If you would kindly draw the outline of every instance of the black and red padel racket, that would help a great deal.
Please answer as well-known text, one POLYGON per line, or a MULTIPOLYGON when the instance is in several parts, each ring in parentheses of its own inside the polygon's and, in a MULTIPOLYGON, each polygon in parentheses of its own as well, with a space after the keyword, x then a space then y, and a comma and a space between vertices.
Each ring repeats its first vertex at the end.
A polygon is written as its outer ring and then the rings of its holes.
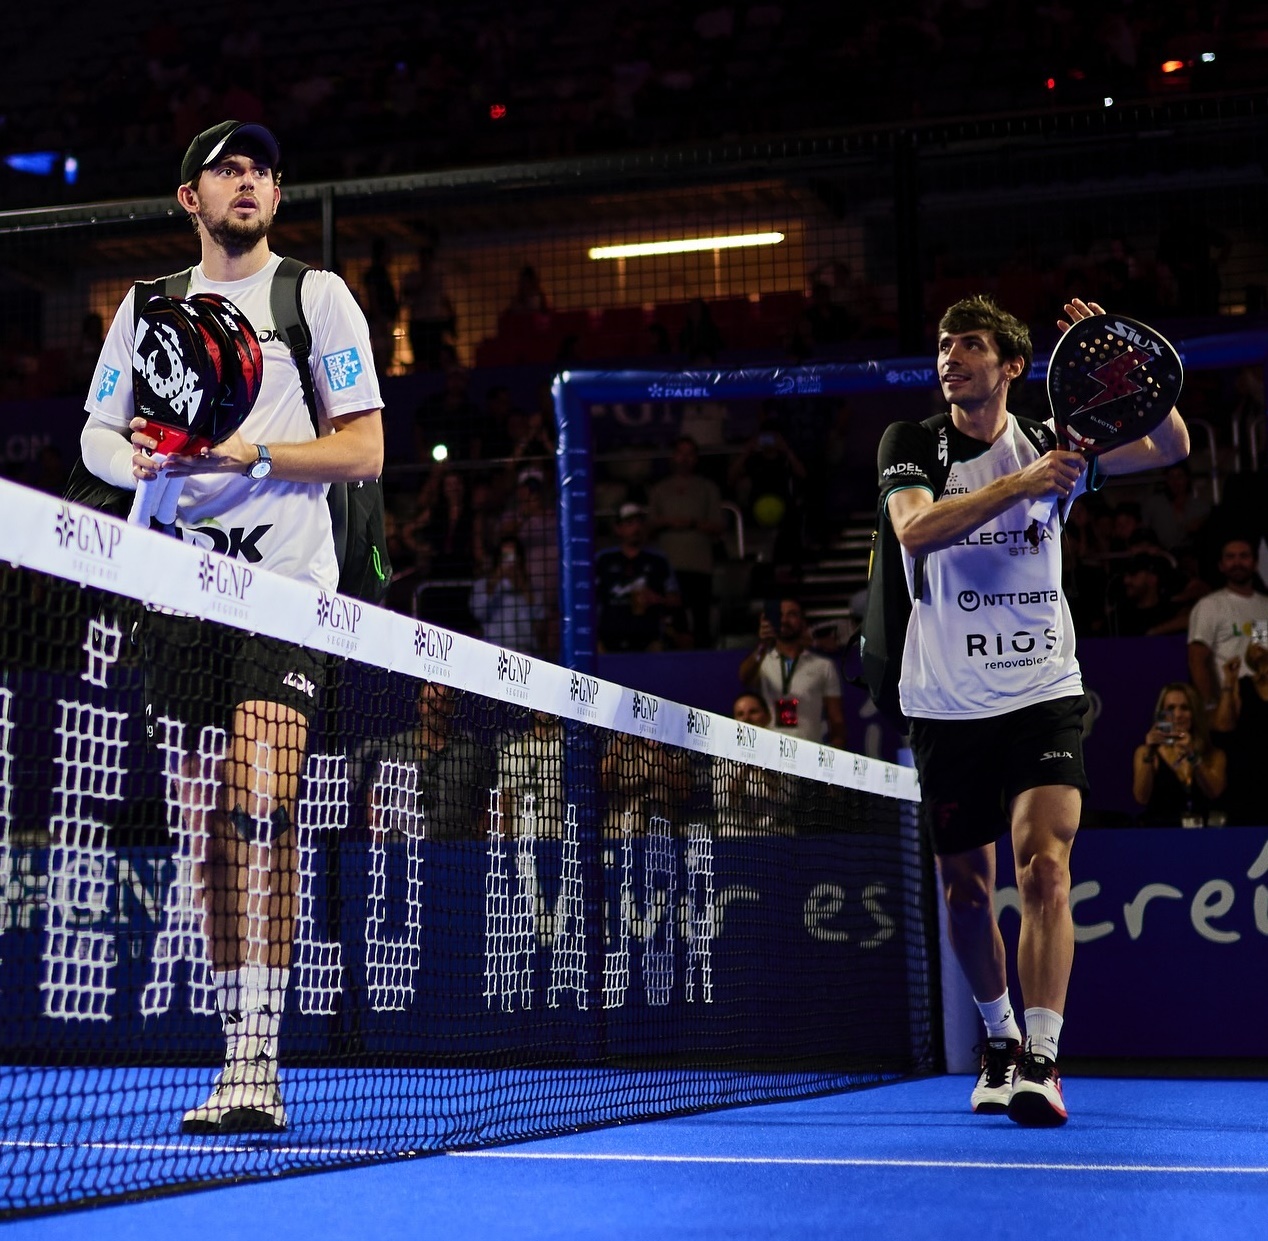
MULTIPOLYGON (((1063 334, 1050 357, 1047 374, 1047 388, 1054 424, 1062 445, 1092 458, 1148 435, 1166 419, 1179 398, 1183 382, 1183 365, 1175 349, 1159 331, 1127 316, 1098 314, 1077 321, 1063 334)), ((1043 524, 1049 519, 1054 499, 1037 500, 1028 511, 1032 521, 1043 524)))

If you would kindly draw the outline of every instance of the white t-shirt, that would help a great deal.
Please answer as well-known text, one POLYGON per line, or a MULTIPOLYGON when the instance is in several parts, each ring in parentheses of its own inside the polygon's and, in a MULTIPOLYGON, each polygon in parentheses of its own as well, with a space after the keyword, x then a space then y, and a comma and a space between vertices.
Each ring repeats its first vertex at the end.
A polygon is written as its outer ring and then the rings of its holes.
POLYGON ((1249 596, 1239 595, 1225 587, 1203 597, 1194 604, 1189 618, 1188 641, 1204 643, 1211 650, 1215 677, 1214 684, 1218 687, 1222 679, 1224 666, 1233 656, 1244 660, 1246 649, 1251 640, 1255 622, 1268 623, 1268 596, 1257 591, 1249 596))
MULTIPOLYGON (((209 474, 187 477, 178 503, 177 526, 181 538, 328 590, 337 588, 338 572, 325 493, 328 485, 251 479, 243 475, 209 474)), ((341 277, 314 268, 301 285, 302 307, 313 338, 310 362, 321 411, 326 418, 383 407, 364 316, 341 277)), ((274 327, 269 298, 273 274, 282 258, 274 254, 259 272, 243 280, 225 283, 207 280, 200 265, 192 270, 190 292, 214 292, 229 299, 253 326, 261 342, 264 361, 260 394, 240 433, 251 444, 308 442, 315 437, 294 361, 274 327)), ((126 434, 133 415, 132 358, 135 329, 134 290, 128 290, 106 337, 86 404, 90 421, 126 434)))
POLYGON ((840 678, 835 663, 811 650, 803 650, 793 662, 787 659, 774 646, 762 659, 758 667, 758 689, 765 701, 772 716, 771 730, 817 742, 824 741, 826 723, 823 706, 825 698, 841 698, 840 678), (797 722, 795 727, 780 724, 778 701, 782 698, 797 698, 797 722))
MULTIPOLYGON (((1074 625, 1061 588, 1060 516, 1055 505, 1034 546, 1026 537, 1031 501, 1022 499, 950 547, 924 557, 924 596, 915 602, 907 632, 899 689, 901 707, 909 718, 952 719, 988 718, 1038 703, 1081 694, 1084 690, 1076 657, 1074 625)), ((940 501, 976 491, 998 478, 1018 471, 1042 455, 1010 414, 1007 430, 989 447, 951 427, 937 441, 925 431, 929 453, 947 454, 951 468, 940 501)), ((899 460, 893 477, 923 478, 924 464, 899 460)), ((903 549, 909 593, 914 594, 914 558, 903 549)), ((1080 494, 1088 475, 1084 471, 1075 493, 1080 494)))

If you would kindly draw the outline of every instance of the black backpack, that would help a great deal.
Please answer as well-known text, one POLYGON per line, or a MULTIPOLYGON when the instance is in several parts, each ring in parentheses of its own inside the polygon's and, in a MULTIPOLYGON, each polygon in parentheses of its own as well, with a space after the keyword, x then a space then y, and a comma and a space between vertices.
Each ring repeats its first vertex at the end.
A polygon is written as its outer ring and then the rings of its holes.
MULTIPOLYGON (((384 603, 393 573, 386 542, 384 495, 381 478, 363 482, 331 484, 328 492, 336 554, 340 570, 338 592, 374 604, 384 603)), ((306 405, 316 434, 320 435, 317 399, 309 363, 312 337, 301 308, 301 283, 309 268, 298 260, 284 257, 274 274, 269 296, 276 330, 287 345, 296 364, 306 405)))
MULTIPOLYGON (((849 645, 858 644, 861 674, 848 679, 851 684, 867 690, 878 710, 905 733, 910 725, 900 708, 898 688, 908 625, 913 604, 905 578, 902 550, 882 501, 878 503, 869 561, 867 599, 861 623, 849 645)), ((1045 424, 1023 417, 1016 417, 1021 429, 1042 453, 1055 446, 1055 438, 1045 424)), ((938 455, 930 480, 935 489, 934 500, 940 499, 950 473, 950 462, 938 455)), ((951 424, 950 413, 943 412, 921 421, 933 437, 951 424)), ((914 594, 918 598, 924 594, 924 556, 916 558, 913 568, 914 594)))
MULTIPOLYGON (((328 496, 336 554, 340 570, 338 592, 379 605, 386 599, 392 571, 386 544, 384 495, 380 478, 367 482, 329 485, 328 496)), ((303 313, 299 288, 308 267, 294 258, 283 258, 273 277, 269 297, 276 330, 289 349, 297 367, 306 406, 316 433, 320 434, 317 397, 310 368, 311 334, 303 313)), ((76 458, 63 493, 64 498, 124 517, 129 513, 135 493, 98 479, 76 458)), ((156 295, 183 298, 188 292, 192 267, 156 280, 135 283, 134 312, 138 318, 149 297, 156 295)))

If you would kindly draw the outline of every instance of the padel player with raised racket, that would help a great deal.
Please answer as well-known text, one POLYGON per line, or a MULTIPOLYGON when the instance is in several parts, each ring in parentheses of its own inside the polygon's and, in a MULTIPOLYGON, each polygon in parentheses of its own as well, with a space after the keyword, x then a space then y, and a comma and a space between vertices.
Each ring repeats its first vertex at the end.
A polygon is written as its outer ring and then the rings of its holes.
MULTIPOLYGON (((1059 447, 1054 424, 1019 421, 1008 409, 1010 391, 1022 381, 1034 357, 1029 329, 986 296, 960 300, 944 313, 937 332, 937 374, 950 412, 937 432, 919 423, 893 423, 882 437, 878 455, 880 492, 900 544, 913 605, 906 636, 899 690, 921 784, 921 819, 938 859, 951 941, 986 1026, 986 1039, 970 1105, 975 1112, 1004 1113, 1022 1125, 1058 1125, 1067 1119, 1058 1066, 1058 1045, 1073 954, 1069 861, 1086 785, 1080 734, 1086 705, 1070 611, 1061 591, 1061 520, 1070 503, 1087 487, 1091 470, 1115 475, 1164 466, 1187 457, 1190 438, 1170 400, 1150 434, 1098 455, 1092 468, 1083 454, 1059 447), (1011 836, 1022 909, 1017 967, 1025 1008, 1025 1041, 1008 992, 1004 945, 994 914, 996 840, 1007 830, 1011 836), (948 478, 939 495, 930 479, 948 478)), ((1072 326, 1105 313, 1097 304, 1073 299, 1058 326, 1073 340, 1072 326)), ((1086 365, 1125 393, 1139 383, 1120 380, 1125 363, 1108 368, 1095 359, 1086 365)), ((1093 378, 1087 386, 1098 394, 1107 385, 1093 378)))
MULTIPOLYGON (((178 537, 334 593, 339 578, 325 485, 378 477, 383 459, 381 401, 365 319, 345 283, 333 273, 313 270, 301 285, 304 314, 313 334, 311 362, 325 433, 316 437, 293 357, 274 329, 269 294, 279 257, 269 250, 268 233, 280 200, 278 142, 265 126, 227 121, 196 135, 183 158, 177 199, 195 226, 202 259, 192 270, 189 294, 221 294, 247 318, 262 342, 263 374, 258 396, 240 430, 192 455, 149 456, 159 441, 135 413, 133 384, 135 315, 131 291, 120 306, 101 352, 81 442, 84 463, 99 477, 126 488, 161 475, 180 484, 174 528, 178 537)), ((198 619, 148 613, 145 624, 147 730, 152 734, 161 715, 183 721, 185 753, 193 756, 205 724, 228 730, 216 807, 190 827, 204 838, 203 898, 216 998, 227 1041, 225 1066, 207 1100, 183 1114, 184 1131, 209 1133, 283 1130, 287 1122, 278 1075, 277 1038, 289 977, 296 885, 295 806, 308 729, 323 682, 321 657, 278 641, 206 624, 198 619)), ((197 760, 190 759, 183 774, 193 779, 197 760)))

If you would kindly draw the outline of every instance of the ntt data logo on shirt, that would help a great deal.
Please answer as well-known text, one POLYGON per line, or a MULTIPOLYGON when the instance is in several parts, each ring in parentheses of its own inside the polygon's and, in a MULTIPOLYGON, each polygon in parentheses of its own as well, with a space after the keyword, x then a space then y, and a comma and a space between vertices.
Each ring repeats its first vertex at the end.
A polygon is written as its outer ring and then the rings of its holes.
POLYGON ((318 622, 322 629, 330 632, 336 640, 334 644, 348 651, 355 649, 358 643, 358 629, 363 613, 362 605, 354 600, 337 595, 332 596, 323 591, 319 594, 318 607, 318 622))
POLYGON ((55 533, 59 546, 70 556, 72 565, 83 579, 100 582, 117 580, 118 573, 114 557, 124 537, 123 528, 118 524, 91 510, 81 510, 63 504, 59 509, 55 525, 55 533))
POLYGON ((338 391, 352 387, 357 383, 364 369, 358 351, 354 346, 342 351, 326 355, 322 359, 331 391, 338 391))

